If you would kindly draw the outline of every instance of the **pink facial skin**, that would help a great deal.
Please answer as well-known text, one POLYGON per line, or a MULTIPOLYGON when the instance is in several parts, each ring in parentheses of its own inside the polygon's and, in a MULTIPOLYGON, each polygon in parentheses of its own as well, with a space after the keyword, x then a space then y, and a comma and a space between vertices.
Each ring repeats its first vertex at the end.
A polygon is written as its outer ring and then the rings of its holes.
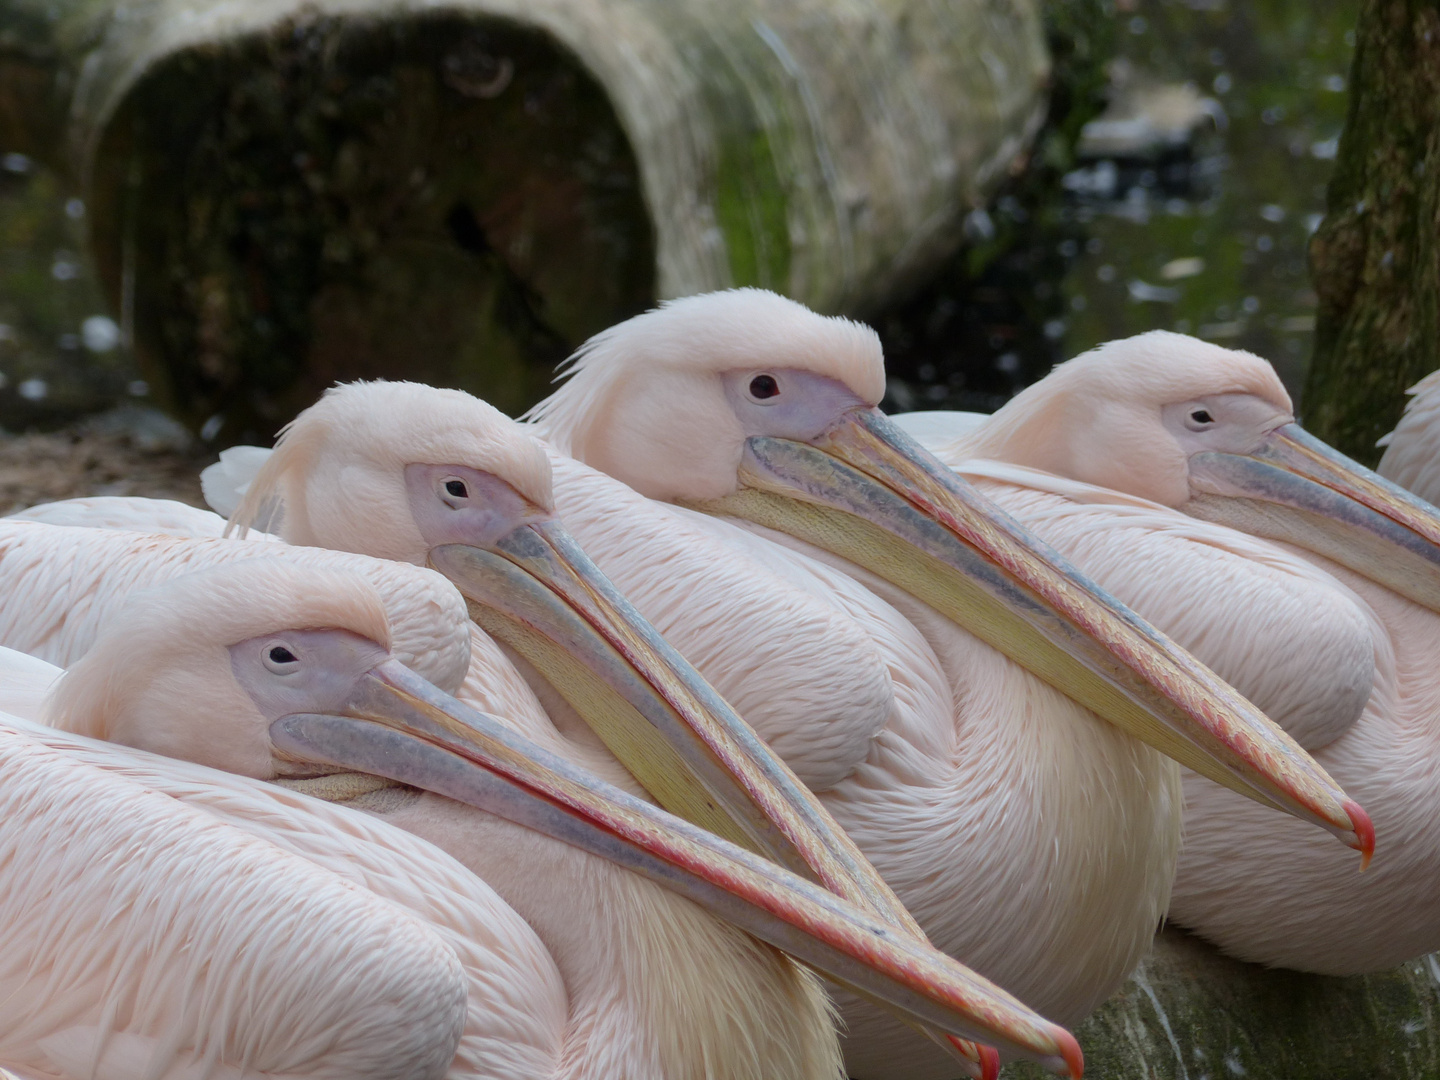
POLYGON ((390 658, 388 651, 373 640, 342 629, 302 629, 283 631, 252 638, 230 646, 231 669, 240 687, 248 694, 267 721, 298 713, 333 713, 340 709, 361 677, 390 658))
POLYGON ((820 436, 847 412, 870 407, 838 380, 806 371, 791 369, 729 372, 724 376, 726 396, 746 435, 788 439, 807 442, 820 436))
POLYGON ((413 519, 427 546, 432 548, 447 544, 464 544, 487 549, 522 524, 550 519, 551 515, 536 506, 508 484, 494 475, 463 466, 412 464, 405 467, 405 482, 413 519))

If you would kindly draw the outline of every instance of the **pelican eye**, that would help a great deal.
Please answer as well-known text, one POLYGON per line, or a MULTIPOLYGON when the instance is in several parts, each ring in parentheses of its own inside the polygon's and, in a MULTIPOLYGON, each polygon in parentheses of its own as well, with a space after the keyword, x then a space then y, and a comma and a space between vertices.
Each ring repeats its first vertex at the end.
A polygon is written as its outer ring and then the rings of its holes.
POLYGON ((468 490, 463 481, 452 479, 445 482, 445 489, 448 494, 457 498, 464 498, 468 496, 468 490))
POLYGON ((1190 419, 1197 424, 1208 424, 1214 422, 1211 414, 1207 410, 1201 409, 1192 411, 1190 415, 1190 419))
POLYGON ((286 675, 295 670, 295 664, 300 663, 300 658, 283 645, 271 645, 265 652, 265 667, 279 675, 286 675))
POLYGON ((754 376, 749 385, 749 391, 752 397, 761 400, 772 398, 778 395, 780 391, 777 380, 772 375, 766 374, 754 376))

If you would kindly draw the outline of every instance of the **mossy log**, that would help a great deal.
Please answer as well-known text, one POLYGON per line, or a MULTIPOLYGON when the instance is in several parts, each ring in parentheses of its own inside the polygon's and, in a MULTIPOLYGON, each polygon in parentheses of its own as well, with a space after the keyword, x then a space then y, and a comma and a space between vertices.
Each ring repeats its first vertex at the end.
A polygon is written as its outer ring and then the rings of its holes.
MULTIPOLYGON (((1118 994, 1074 1029, 1086 1054, 1086 1076, 1110 1080, 1437 1080, 1440 1076, 1440 964, 1426 956, 1392 971, 1348 978, 1334 978, 1259 967, 1229 959, 1201 940, 1172 928, 1158 934, 1151 954, 1118 994)), ((1019 1063, 1006 1068, 1003 1080, 1041 1080, 1041 1071, 1019 1063)))
POLYGON ((1319 299, 1314 356, 1303 400, 1304 422, 1314 433, 1360 461, 1374 465, 1380 456, 1374 442, 1393 428, 1402 413, 1405 389, 1440 364, 1440 5, 1434 0, 1366 0, 1359 16, 1348 113, 1327 198, 1327 214, 1311 245, 1311 273, 1319 299))
POLYGON ((591 333, 664 297, 745 283, 773 287, 824 311, 868 312, 914 282, 957 246, 962 218, 1017 155, 1042 114, 1047 61, 1036 0, 121 0, 0 0, 0 142, 65 167, 85 190, 101 275, 156 387, 182 416, 227 438, 270 430, 335 378, 371 375, 409 376, 467 388, 513 410, 542 393, 552 364, 591 333))

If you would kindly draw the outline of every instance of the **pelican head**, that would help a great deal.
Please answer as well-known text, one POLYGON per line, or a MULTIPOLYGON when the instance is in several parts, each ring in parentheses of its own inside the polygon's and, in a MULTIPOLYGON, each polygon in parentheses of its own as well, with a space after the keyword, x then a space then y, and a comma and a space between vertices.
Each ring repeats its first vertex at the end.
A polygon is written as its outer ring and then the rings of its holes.
POLYGON ((1366 853, 1372 844, 1369 819, 1288 736, 1197 661, 1091 582, 909 438, 877 408, 884 389, 883 355, 874 331, 842 318, 827 318, 767 291, 744 289, 674 300, 595 336, 567 363, 567 383, 530 413, 539 430, 557 446, 650 496, 754 521, 840 554, 912 593, 1107 719, 1206 776, 1324 827, 1366 853))
POLYGON ((303 574, 277 560, 252 560, 198 573, 131 595, 92 647, 59 681, 46 704, 47 721, 57 728, 265 780, 304 776, 333 771, 329 767, 292 758, 274 746, 270 723, 292 712, 340 711, 357 681, 390 659, 391 639, 388 615, 377 591, 354 575, 313 568, 303 574))
POLYGON ((348 772, 367 774, 431 791, 523 825, 597 855, 680 893, 717 915, 917 1022, 966 1038, 980 1038, 1073 1077, 1083 1068, 1074 1038, 959 964, 804 879, 597 779, 446 694, 391 656, 389 616, 376 590, 357 573, 300 566, 277 556, 217 566, 132 595, 104 626, 93 648, 62 677, 46 704, 46 718, 56 727, 268 780, 348 772))
POLYGON ((1290 399, 1273 368, 1260 357, 1168 332, 1156 331, 1101 346, 1064 364, 1012 400, 966 442, 965 452, 1003 459, 1135 495, 1258 535, 1289 542, 1331 559, 1416 602, 1440 612, 1440 515, 1434 507, 1315 439, 1296 423, 1290 399))
POLYGON ((241 531, 264 522, 291 543, 342 550, 424 565, 432 548, 457 539, 492 540, 528 520, 541 520, 554 516, 550 466, 543 447, 521 427, 488 404, 462 392, 406 382, 373 381, 335 386, 282 430, 275 449, 255 476, 230 524, 241 531))

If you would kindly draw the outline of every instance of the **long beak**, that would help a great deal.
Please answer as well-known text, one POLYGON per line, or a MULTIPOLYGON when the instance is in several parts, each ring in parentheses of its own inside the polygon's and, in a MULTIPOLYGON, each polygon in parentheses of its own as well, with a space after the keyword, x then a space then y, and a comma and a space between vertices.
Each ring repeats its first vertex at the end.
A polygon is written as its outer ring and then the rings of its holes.
MULTIPOLYGON (((679 816, 814 881, 923 944, 924 932, 823 805, 683 657, 633 608, 556 520, 546 519, 523 524, 488 548, 453 543, 430 550, 429 564, 447 576, 465 596, 474 622, 527 659, 561 694, 660 805, 679 816)), ((951 1041, 949 1046, 973 1076, 990 1080, 999 1069, 993 1051, 951 1041)))
POLYGON ((813 442, 751 437, 740 468, 741 491, 695 508, 743 518, 785 532, 849 559, 901 587, 1111 722, 1214 781, 1328 829, 1368 860, 1375 840, 1369 818, 1286 733, 1206 667, 1099 587, 913 441, 881 412, 875 409, 852 412, 813 442))
POLYGON ((665 886, 830 977, 918 1022, 964 1038, 979 1038, 1063 1075, 1080 1077, 1084 1064, 1075 1038, 968 969, 821 888, 764 859, 604 783, 534 745, 496 721, 449 697, 395 661, 387 661, 362 677, 346 704, 332 714, 298 714, 279 718, 270 728, 275 747, 294 758, 368 773, 429 790, 505 818, 602 857, 665 886))
POLYGON ((1430 609, 1440 612, 1440 510, 1324 444, 1292 422, 1268 434, 1257 449, 1248 454, 1202 453, 1189 459, 1193 498, 1182 507, 1188 513, 1258 535, 1289 542, 1320 554, 1430 609))

